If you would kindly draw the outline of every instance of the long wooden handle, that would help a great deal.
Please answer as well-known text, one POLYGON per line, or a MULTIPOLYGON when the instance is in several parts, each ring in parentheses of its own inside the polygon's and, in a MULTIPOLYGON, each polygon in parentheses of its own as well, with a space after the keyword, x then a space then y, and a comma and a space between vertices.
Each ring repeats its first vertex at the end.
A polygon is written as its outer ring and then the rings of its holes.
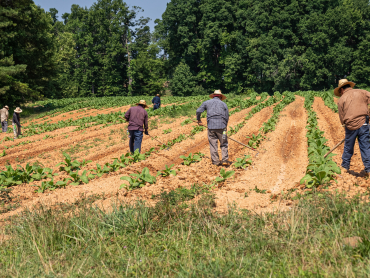
POLYGON ((236 140, 232 138, 229 137, 227 138, 238 143, 254 151, 258 151, 254 149, 236 140))
POLYGON ((344 139, 339 143, 327 153, 324 157, 325 158, 337 148, 346 140, 344 139))

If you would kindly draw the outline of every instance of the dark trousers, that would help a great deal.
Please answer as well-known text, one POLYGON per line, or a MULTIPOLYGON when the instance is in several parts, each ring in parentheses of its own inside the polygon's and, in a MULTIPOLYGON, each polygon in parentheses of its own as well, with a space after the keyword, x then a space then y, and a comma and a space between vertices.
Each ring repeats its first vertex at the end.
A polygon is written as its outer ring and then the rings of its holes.
POLYGON ((363 125, 358 129, 353 131, 345 128, 345 144, 342 159, 342 167, 346 169, 350 169, 350 162, 354 152, 354 146, 357 137, 358 141, 362 160, 365 167, 365 172, 370 172, 370 140, 369 125, 363 125))
POLYGON ((137 130, 129 130, 130 135, 130 139, 129 144, 131 154, 132 153, 134 153, 136 149, 139 149, 139 152, 141 152, 141 147, 143 136, 143 131, 137 130))
POLYGON ((7 121, 3 121, 2 123, 1 121, 2 128, 2 132, 7 132, 8 124, 8 122, 7 121))
POLYGON ((222 155, 222 161, 226 161, 229 159, 228 152, 228 143, 227 136, 225 140, 222 139, 224 129, 208 129, 208 138, 210 147, 210 151, 211 157, 213 164, 215 164, 219 162, 218 146, 218 142, 220 142, 220 144, 222 155))
POLYGON ((158 104, 154 104, 153 109, 153 111, 159 108, 161 106, 158 104))

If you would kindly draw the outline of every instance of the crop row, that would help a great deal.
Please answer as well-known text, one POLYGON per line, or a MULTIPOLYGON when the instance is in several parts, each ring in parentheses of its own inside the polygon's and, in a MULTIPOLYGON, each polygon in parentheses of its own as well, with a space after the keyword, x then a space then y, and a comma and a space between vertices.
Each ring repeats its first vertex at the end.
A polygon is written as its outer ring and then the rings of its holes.
MULTIPOLYGON (((78 162, 77 160, 72 161, 70 157, 65 154, 65 161, 56 166, 64 165, 59 168, 60 171, 68 173, 71 177, 54 183, 54 178, 57 174, 49 168, 44 168, 37 164, 32 166, 27 164, 25 168, 19 165, 14 170, 11 166, 7 166, 5 171, 0 172, 0 181, 3 187, 7 187, 23 183, 28 183, 51 177, 51 181, 44 181, 39 187, 38 192, 43 192, 47 189, 51 189, 65 186, 69 183, 75 185, 82 183, 87 183, 92 179, 105 173, 114 172, 131 164, 148 158, 155 149, 153 148, 144 154, 135 153, 134 155, 128 153, 118 158, 114 159, 113 163, 107 163, 103 166, 97 164, 96 169, 89 171, 91 172, 83 171, 80 175, 77 171, 91 161, 87 161, 78 162), (41 175, 36 175, 38 173, 41 175)), ((182 134, 174 140, 170 140, 166 145, 162 145, 160 148, 170 147, 182 141, 192 137, 207 128, 200 126, 195 126, 189 135, 182 134)), ((233 105, 240 105, 246 108, 253 105, 257 102, 264 101, 263 96, 260 100, 256 100, 256 94, 247 100, 235 102, 233 105)))
MULTIPOLYGON (((130 105, 133 105, 143 98, 150 105, 152 97, 145 97, 141 96, 129 97, 117 96, 119 97, 103 97, 99 98, 95 97, 82 98, 64 99, 42 101, 36 103, 38 110, 46 110, 48 111, 40 114, 35 118, 40 118, 51 115, 54 116, 64 113, 85 108, 92 109, 97 109, 118 107, 130 105)), ((174 97, 166 97, 161 99, 162 104, 181 103, 195 101, 203 99, 206 99, 206 96, 178 97, 174 97)))
POLYGON ((325 145, 328 140, 322 135, 325 133, 318 128, 317 116, 312 107, 314 100, 315 92, 306 92, 299 94, 305 98, 305 102, 304 106, 308 112, 308 117, 306 129, 307 129, 308 147, 308 153, 309 163, 307 167, 306 174, 301 180, 301 184, 305 184, 307 188, 317 187, 321 185, 328 185, 330 181, 335 180, 335 174, 340 174, 341 170, 331 158, 336 154, 331 154, 324 158, 325 154, 331 149, 325 145))

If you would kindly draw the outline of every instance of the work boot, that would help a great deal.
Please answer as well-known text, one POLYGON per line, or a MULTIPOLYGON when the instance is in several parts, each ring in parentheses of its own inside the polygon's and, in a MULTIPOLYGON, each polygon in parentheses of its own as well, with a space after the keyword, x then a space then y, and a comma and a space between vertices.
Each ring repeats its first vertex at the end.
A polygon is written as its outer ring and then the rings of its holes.
POLYGON ((232 162, 228 160, 224 160, 220 163, 222 164, 226 164, 231 165, 232 163, 232 162))
POLYGON ((222 162, 218 161, 219 162, 212 162, 213 165, 218 166, 222 165, 222 162))

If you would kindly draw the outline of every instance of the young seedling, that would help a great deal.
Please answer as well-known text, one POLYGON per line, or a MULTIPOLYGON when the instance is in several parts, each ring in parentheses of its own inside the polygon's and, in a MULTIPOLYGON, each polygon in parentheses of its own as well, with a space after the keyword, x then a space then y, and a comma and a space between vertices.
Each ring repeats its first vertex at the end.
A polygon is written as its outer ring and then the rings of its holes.
POLYGON ((177 174, 175 170, 172 170, 172 167, 174 167, 174 164, 172 164, 169 168, 166 164, 165 168, 166 166, 166 169, 162 171, 158 171, 157 176, 161 175, 163 177, 167 177, 171 175, 172 174, 173 176, 177 176, 175 175, 177 174))
POLYGON ((2 157, 6 156, 6 153, 4 149, 3 151, 0 155, 0 157, 2 157))
POLYGON ((249 155, 246 155, 242 158, 236 158, 237 161, 234 164, 235 167, 238 168, 244 169, 252 164, 252 160, 251 160, 249 155))
POLYGON ((266 191, 268 190, 261 190, 257 188, 257 186, 254 187, 256 188, 252 189, 257 193, 266 194, 266 191))
POLYGON ((146 166, 141 173, 138 170, 136 174, 130 174, 131 178, 126 176, 120 178, 121 180, 125 180, 129 182, 129 185, 123 184, 122 184, 120 188, 125 188, 130 191, 135 189, 144 187, 146 183, 154 184, 156 181, 156 177, 150 175, 149 169, 146 166))
POLYGON ((220 173, 221 177, 216 177, 216 180, 214 180, 218 183, 221 183, 225 181, 227 179, 233 176, 235 172, 236 171, 227 171, 227 173, 223 167, 220 171, 220 173))
POLYGON ((179 157, 184 160, 183 163, 184 165, 189 166, 190 164, 198 162, 202 160, 200 156, 196 154, 192 155, 192 153, 190 153, 189 156, 185 156, 183 155, 179 157))
POLYGON ((163 130, 163 134, 167 134, 172 132, 172 129, 170 128, 166 130, 163 130))
POLYGON ((181 123, 181 127, 182 126, 192 123, 194 121, 191 119, 187 119, 181 123))

